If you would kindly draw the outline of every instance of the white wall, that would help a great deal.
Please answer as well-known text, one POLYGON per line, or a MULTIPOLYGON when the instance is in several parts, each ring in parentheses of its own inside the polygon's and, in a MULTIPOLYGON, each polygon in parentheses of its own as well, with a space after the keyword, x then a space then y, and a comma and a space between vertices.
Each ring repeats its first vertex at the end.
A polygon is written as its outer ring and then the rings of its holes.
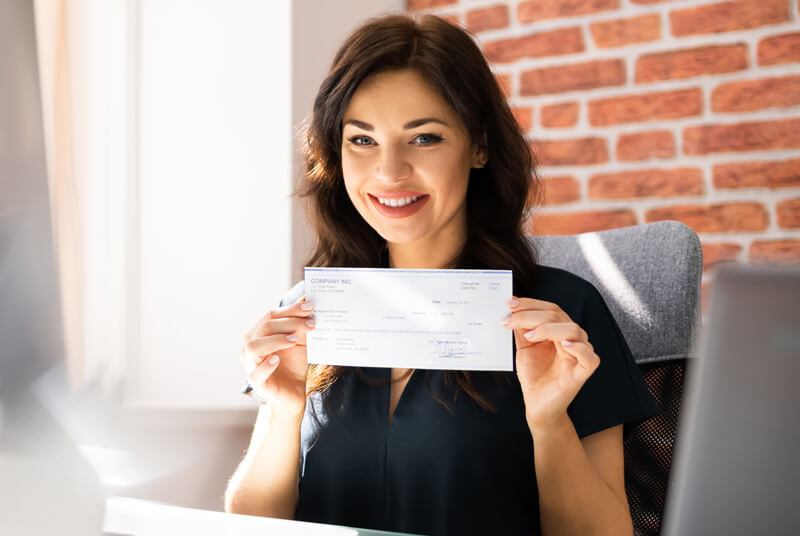
POLYGON ((232 0, 142 0, 140 12, 138 94, 138 258, 139 262, 138 357, 130 370, 139 381, 130 393, 132 402, 142 405, 176 407, 234 407, 242 404, 238 391, 243 376, 237 357, 241 335, 290 284, 290 187, 292 143, 291 124, 290 9, 290 1, 232 0))

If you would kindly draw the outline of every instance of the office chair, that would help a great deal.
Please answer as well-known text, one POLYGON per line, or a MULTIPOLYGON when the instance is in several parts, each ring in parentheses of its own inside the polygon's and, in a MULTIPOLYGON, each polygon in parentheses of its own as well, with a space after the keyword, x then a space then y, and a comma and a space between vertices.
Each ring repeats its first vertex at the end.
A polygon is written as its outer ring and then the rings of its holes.
POLYGON ((689 227, 677 222, 657 222, 648 224, 578 235, 530 237, 539 253, 539 263, 564 269, 580 276, 594 284, 603 296, 622 332, 652 394, 659 405, 660 413, 645 422, 625 427, 624 446, 626 487, 636 536, 658 535, 660 530, 684 382, 684 371, 699 313, 702 252, 698 237, 689 227))

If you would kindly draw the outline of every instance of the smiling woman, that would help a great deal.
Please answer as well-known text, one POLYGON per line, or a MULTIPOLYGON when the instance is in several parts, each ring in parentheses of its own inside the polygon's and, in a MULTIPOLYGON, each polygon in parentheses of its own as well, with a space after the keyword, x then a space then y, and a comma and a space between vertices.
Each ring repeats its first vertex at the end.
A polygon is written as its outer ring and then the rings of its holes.
POLYGON ((632 532, 623 479, 622 424, 652 415, 655 406, 619 330, 596 289, 575 275, 537 264, 525 235, 525 204, 539 194, 532 154, 481 52, 466 32, 434 16, 415 18, 397 15, 371 20, 356 30, 342 45, 318 93, 307 132, 305 196, 318 241, 309 266, 417 268, 473 268, 513 270, 514 294, 504 323, 515 345, 515 373, 350 368, 308 364, 304 337, 315 327, 313 302, 291 300, 267 314, 247 333, 241 358, 253 390, 264 400, 248 451, 225 493, 229 511, 422 534, 623 534, 632 532))
MULTIPOLYGON (((463 208, 454 212, 467 227, 461 242, 436 258, 416 261, 446 267, 512 266, 519 271, 520 288, 532 281, 535 260, 524 238, 523 215, 527 200, 537 200, 541 194, 529 148, 488 65, 468 33, 432 15, 415 20, 401 15, 374 20, 351 34, 335 56, 329 75, 317 95, 307 135, 306 156, 309 171, 303 195, 310 200, 309 211, 319 242, 308 264, 318 266, 383 266, 387 241, 399 243, 381 234, 391 222, 385 221, 380 228, 372 226, 381 209, 367 195, 381 194, 388 207, 396 199, 420 196, 425 203, 409 222, 413 228, 418 219, 440 217, 454 206, 463 208), (438 200, 444 186, 461 185, 438 200), (370 170, 376 170, 373 179, 366 178, 370 170), (359 181, 360 194, 352 195, 359 181)), ((404 229, 406 222, 403 211, 385 211, 382 216, 398 215, 404 221, 393 224, 394 232, 421 232, 404 229)), ((429 253, 439 253, 443 243, 438 243, 429 253)))
POLYGON ((445 266, 461 251, 466 235, 466 198, 470 169, 482 166, 485 161, 485 149, 472 141, 463 123, 434 87, 415 70, 403 69, 374 74, 363 81, 351 99, 344 116, 342 159, 344 182, 349 196, 362 218, 390 244, 392 262, 412 268, 434 265, 445 266))

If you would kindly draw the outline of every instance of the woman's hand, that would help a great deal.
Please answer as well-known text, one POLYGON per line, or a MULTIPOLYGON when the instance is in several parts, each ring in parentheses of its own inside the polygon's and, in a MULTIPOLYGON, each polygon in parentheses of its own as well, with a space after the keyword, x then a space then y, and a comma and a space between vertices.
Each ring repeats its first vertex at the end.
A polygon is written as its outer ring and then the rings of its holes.
POLYGON ((305 333, 314 328, 314 320, 311 316, 313 307, 309 302, 300 301, 295 304, 270 311, 250 330, 244 336, 244 344, 240 356, 250 384, 254 391, 263 399, 267 400, 273 412, 289 417, 295 417, 304 413, 306 398, 306 380, 308 368, 305 333))
POLYGON ((598 367, 600 361, 588 339, 586 332, 554 303, 534 299, 514 297, 508 304, 511 311, 505 322, 506 328, 513 329, 516 345, 516 367, 524 398, 527 419, 531 429, 542 429, 562 422, 568 407, 582 386, 598 367))

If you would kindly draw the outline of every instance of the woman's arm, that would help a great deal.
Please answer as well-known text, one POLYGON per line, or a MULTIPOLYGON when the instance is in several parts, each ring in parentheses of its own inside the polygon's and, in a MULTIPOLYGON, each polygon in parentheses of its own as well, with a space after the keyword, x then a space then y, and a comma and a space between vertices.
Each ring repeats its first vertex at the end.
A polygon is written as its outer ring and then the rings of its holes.
POLYGON ((632 523, 625 494, 621 426, 611 428, 580 440, 566 410, 583 385, 599 366, 600 360, 589 341, 587 333, 554 303, 527 298, 514 298, 509 305, 511 313, 506 320, 506 327, 513 329, 517 351, 517 373, 522 391, 528 425, 533 439, 535 468, 540 500, 540 514, 543 536, 567 534, 616 535, 633 534, 632 523))
POLYGON ((271 411, 267 404, 260 407, 253 433, 247 452, 228 484, 225 495, 225 511, 233 513, 273 517, 288 519, 294 518, 298 497, 298 476, 300 452, 300 431, 302 416, 283 416, 271 411))
POLYGON ((579 439, 569 418, 565 416, 565 420, 552 428, 544 430, 532 430, 542 532, 545 536, 567 534, 585 534, 632 535, 633 530, 628 503, 625 491, 622 446, 622 425, 579 439))
POLYGON ((314 327, 312 303, 300 302, 268 312, 255 326, 244 335, 244 345, 240 356, 250 384, 260 398, 268 400, 268 404, 261 405, 247 453, 229 482, 225 495, 225 508, 227 512, 293 519, 298 499, 298 473, 300 453, 300 428, 306 405, 306 382, 308 367, 305 342, 305 334, 314 327))

